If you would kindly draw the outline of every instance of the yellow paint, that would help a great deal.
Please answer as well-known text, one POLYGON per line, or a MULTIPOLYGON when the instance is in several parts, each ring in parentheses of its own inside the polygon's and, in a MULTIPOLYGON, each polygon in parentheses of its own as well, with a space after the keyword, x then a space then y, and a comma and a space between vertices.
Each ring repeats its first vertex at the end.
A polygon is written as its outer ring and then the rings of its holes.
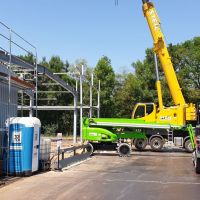
POLYGON ((145 106, 145 115, 141 119, 147 122, 159 122, 168 124, 185 125, 187 121, 196 121, 196 110, 194 104, 186 104, 185 100, 182 93, 181 89, 176 76, 166 44, 164 40, 164 36, 161 30, 160 24, 160 20, 154 7, 153 3, 149 2, 143 5, 143 11, 146 18, 153 38, 154 44, 154 51, 158 56, 160 61, 171 93, 175 106, 169 107, 165 107, 163 106, 161 86, 160 81, 156 82, 159 104, 159 110, 154 104, 154 109, 152 113, 148 114, 146 112, 146 104, 140 104, 142 103, 137 104, 133 111, 132 118, 137 118, 135 114, 139 106, 145 106))
POLYGON ((155 52, 158 56, 160 60, 165 76, 167 80, 171 95, 176 106, 177 105, 184 105, 186 104, 180 87, 177 78, 172 64, 171 59, 168 52, 167 47, 164 40, 164 36, 162 32, 161 31, 159 18, 155 9, 153 3, 144 3, 143 8, 144 14, 147 20, 149 27, 151 31, 154 42, 154 50, 155 52))
POLYGON ((161 85, 160 81, 156 81, 156 85, 158 96, 159 109, 162 110, 163 108, 163 103, 162 94, 161 85))

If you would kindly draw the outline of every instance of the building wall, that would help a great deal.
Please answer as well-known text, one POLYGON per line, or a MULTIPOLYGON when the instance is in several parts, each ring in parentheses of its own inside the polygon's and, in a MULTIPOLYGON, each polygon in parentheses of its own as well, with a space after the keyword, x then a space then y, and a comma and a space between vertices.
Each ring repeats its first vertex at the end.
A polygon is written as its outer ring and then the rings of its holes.
POLYGON ((17 111, 18 93, 18 89, 13 87, 11 87, 11 93, 10 98, 11 102, 9 107, 8 103, 8 99, 9 95, 8 85, 0 81, 0 161, 2 158, 2 153, 3 139, 3 135, 5 128, 5 122, 8 117, 16 117, 17 115, 17 111))
POLYGON ((8 85, 5 84, 0 82, 0 131, 2 131, 5 127, 5 120, 9 117, 15 117, 17 116, 17 112, 18 94, 18 89, 16 88, 11 87, 10 98, 10 106, 8 102, 9 96, 8 85))

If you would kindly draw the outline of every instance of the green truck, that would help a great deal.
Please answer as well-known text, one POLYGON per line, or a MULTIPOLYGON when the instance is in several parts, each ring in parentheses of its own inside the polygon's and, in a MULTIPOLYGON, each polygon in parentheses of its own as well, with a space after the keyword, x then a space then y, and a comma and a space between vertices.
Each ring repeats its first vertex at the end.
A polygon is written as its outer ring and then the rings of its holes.
POLYGON ((169 141, 174 142, 174 138, 181 138, 179 137, 173 137, 173 131, 180 132, 186 132, 191 142, 191 152, 194 147, 194 132, 192 126, 190 125, 183 127, 175 125, 171 125, 158 123, 147 123, 142 120, 126 119, 101 118, 100 118, 83 118, 83 122, 82 131, 84 140, 90 142, 90 150, 92 154, 96 150, 117 150, 120 156, 126 156, 131 153, 132 145, 135 145, 136 149, 143 150, 149 143, 153 151, 160 151, 164 145, 166 141, 169 142, 169 141))

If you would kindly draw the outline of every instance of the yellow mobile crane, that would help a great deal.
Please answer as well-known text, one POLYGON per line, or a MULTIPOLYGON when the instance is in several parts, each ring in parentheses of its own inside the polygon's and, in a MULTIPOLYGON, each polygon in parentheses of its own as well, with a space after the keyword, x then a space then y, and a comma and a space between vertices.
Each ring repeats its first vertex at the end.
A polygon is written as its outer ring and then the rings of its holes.
MULTIPOLYGON (((192 124, 196 124, 198 115, 199 120, 199 114, 197 114, 195 105, 191 103, 186 103, 176 76, 166 44, 164 40, 164 36, 161 30, 160 21, 153 3, 148 0, 142 0, 143 4, 143 11, 148 23, 154 42, 154 53, 158 56, 168 84, 172 98, 174 102, 174 106, 168 107, 164 107, 162 97, 161 84, 158 77, 158 70, 156 66, 157 81, 156 83, 158 95, 159 107, 157 107, 155 103, 137 103, 133 111, 132 119, 94 118, 89 119, 84 117, 83 124, 83 139, 89 141, 91 146, 91 153, 95 150, 104 149, 110 150, 111 149, 117 149, 120 155, 128 155, 131 151, 130 145, 127 139, 131 139, 137 149, 142 150, 149 144, 152 150, 157 151, 161 150, 165 142, 177 146, 185 148, 189 152, 193 151, 194 147, 194 133, 192 124)), ((157 61, 156 56, 155 57, 155 61, 157 61)))
POLYGON ((164 40, 164 36, 161 30, 160 21, 153 3, 148 0, 142 0, 143 4, 143 11, 146 18, 153 38, 154 44, 154 51, 159 58, 160 62, 166 78, 169 88, 174 104, 175 105, 171 107, 167 107, 163 106, 162 94, 161 89, 161 85, 159 79, 157 78, 156 86, 157 86, 158 97, 159 107, 157 108, 155 104, 143 103, 138 103, 135 107, 133 111, 132 118, 134 119, 139 118, 144 120, 147 122, 158 122, 183 126, 189 123, 195 122, 197 120, 196 113, 196 109, 194 104, 190 103, 190 104, 186 103, 176 76, 166 44, 164 40))

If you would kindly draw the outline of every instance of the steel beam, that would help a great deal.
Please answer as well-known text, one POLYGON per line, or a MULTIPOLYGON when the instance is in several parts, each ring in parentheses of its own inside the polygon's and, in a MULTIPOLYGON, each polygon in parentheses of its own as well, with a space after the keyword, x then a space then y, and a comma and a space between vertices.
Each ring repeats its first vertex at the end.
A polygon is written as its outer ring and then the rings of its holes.
MULTIPOLYGON (((37 65, 37 72, 46 75, 46 76, 60 84, 62 87, 69 91, 74 95, 77 95, 76 92, 73 87, 72 87, 67 83, 64 81, 58 76, 53 74, 50 70, 45 67, 41 65, 37 65)), ((12 65, 16 65, 21 68, 30 69, 35 69, 35 66, 31 64, 26 62, 19 58, 15 56, 11 55, 12 65)), ((7 63, 9 63, 9 54, 3 51, 0 51, 0 61, 7 63)))
MULTIPOLYGON (((76 106, 37 106, 37 109, 40 110, 75 110, 75 108, 78 109, 80 109, 80 106, 74 107, 76 106)), ((27 106, 18 105, 18 110, 22 110, 20 109, 26 110, 30 110, 31 108, 35 110, 36 108, 36 106, 31 106, 33 107, 27 106)), ((90 109, 90 106, 82 106, 83 109, 90 109)), ((97 106, 93 106, 93 108, 97 109, 98 108, 97 106)))

